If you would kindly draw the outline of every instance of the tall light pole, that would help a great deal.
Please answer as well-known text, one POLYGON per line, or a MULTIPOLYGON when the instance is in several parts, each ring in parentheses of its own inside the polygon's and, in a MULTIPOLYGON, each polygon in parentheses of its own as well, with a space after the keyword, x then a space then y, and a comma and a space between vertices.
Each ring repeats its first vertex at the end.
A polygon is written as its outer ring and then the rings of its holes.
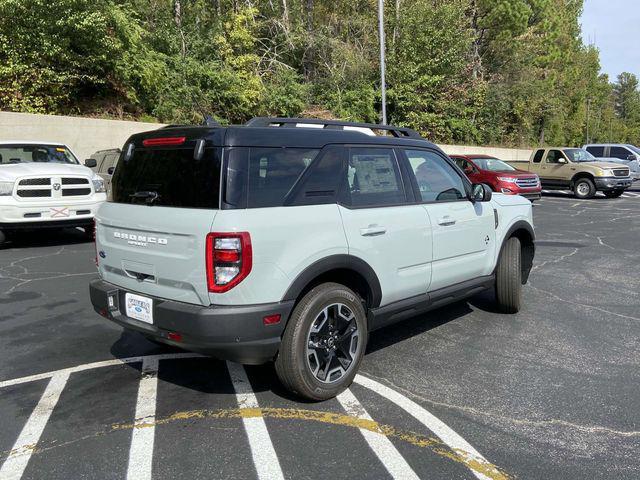
POLYGON ((382 113, 382 124, 387 125, 386 102, 385 58, 385 45, 384 22, 384 0, 378 0, 379 35, 380 51, 380 65, 381 87, 382 113))
POLYGON ((588 145, 589 141, 589 132, 590 114, 591 98, 587 98, 587 102, 586 117, 587 115, 586 122, 586 142, 588 145))

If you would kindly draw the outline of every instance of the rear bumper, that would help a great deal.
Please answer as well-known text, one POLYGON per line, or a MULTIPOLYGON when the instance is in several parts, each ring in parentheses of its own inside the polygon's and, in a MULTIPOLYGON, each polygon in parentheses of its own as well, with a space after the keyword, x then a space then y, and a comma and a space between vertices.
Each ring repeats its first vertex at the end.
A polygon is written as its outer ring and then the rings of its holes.
POLYGON ((6 223, 0 222, 0 230, 16 230, 39 229, 64 228, 83 227, 93 226, 94 222, 93 217, 86 217, 84 218, 79 218, 67 220, 34 221, 14 223, 6 223))
POLYGON ((184 349, 246 364, 261 364, 274 359, 279 349, 282 334, 294 303, 293 301, 266 304, 242 306, 212 306, 206 307, 152 297, 153 303, 153 325, 125 316, 125 295, 128 291, 102 280, 95 280, 90 283, 90 297, 95 311, 104 317, 128 329, 138 331, 158 341, 184 349), (274 325, 264 325, 263 317, 276 314, 281 314, 281 321, 274 325), (169 332, 181 335, 181 341, 169 340, 169 332), (108 304, 109 296, 116 301, 111 309, 108 304))
POLYGON ((629 177, 595 177, 595 182, 597 190, 610 190, 625 189, 631 186, 633 180, 629 177))

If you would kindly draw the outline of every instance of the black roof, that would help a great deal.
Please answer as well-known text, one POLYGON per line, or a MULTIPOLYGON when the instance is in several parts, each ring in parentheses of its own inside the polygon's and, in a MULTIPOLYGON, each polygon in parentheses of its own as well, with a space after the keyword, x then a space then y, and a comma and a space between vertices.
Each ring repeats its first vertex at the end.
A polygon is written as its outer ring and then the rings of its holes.
POLYGON ((424 147, 439 148, 422 138, 413 130, 398 127, 359 123, 297 118, 293 119, 269 118, 256 118, 244 125, 220 126, 200 126, 172 125, 155 130, 132 135, 128 141, 140 146, 143 139, 161 137, 185 136, 188 142, 204 138, 208 143, 219 146, 320 148, 330 144, 357 144, 424 147), (372 135, 357 130, 341 128, 346 126, 390 133, 386 135, 372 135), (324 128, 302 127, 294 125, 299 124, 322 124, 324 128))

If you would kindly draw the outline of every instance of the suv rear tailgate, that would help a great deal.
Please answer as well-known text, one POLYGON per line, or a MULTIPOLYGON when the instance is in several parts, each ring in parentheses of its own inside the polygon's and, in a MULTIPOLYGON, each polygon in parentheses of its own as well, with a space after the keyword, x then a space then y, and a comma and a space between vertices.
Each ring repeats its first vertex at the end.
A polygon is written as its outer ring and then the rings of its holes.
POLYGON ((134 292, 193 304, 210 305, 205 270, 205 239, 210 230, 217 211, 206 209, 180 209, 168 207, 105 203, 100 209, 97 219, 96 244, 100 274, 104 280, 134 292))

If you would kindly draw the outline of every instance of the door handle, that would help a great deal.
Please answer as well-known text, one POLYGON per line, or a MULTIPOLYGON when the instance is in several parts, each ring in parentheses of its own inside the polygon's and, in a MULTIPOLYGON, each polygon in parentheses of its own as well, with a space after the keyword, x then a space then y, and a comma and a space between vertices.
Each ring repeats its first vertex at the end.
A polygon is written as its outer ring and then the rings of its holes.
POLYGON ((382 235, 386 233, 386 228, 381 226, 375 225, 370 225, 369 227, 365 228, 361 228, 360 231, 361 236, 375 236, 382 235))
POLYGON ((456 224, 456 220, 448 215, 446 215, 438 219, 437 223, 442 226, 448 226, 456 224))

